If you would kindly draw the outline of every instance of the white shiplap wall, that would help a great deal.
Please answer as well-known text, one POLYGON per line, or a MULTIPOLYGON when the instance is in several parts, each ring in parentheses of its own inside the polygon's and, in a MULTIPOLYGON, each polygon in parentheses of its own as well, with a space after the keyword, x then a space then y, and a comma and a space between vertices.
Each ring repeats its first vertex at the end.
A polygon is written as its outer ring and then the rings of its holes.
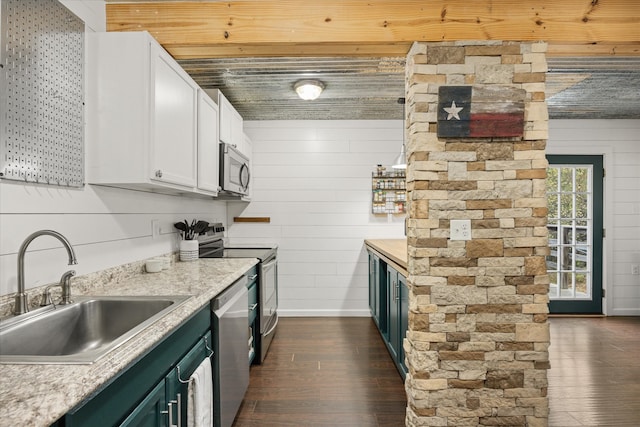
MULTIPOLYGON (((377 217, 370 214, 369 176, 374 164, 387 162, 395 156, 399 144, 400 122, 361 122, 355 121, 299 122, 278 121, 274 122, 247 122, 247 132, 253 140, 254 190, 251 205, 229 204, 229 216, 270 216, 271 224, 235 224, 230 226, 229 237, 239 241, 275 242, 280 245, 281 308, 284 315, 366 315, 366 262, 361 241, 366 238, 387 237, 401 237, 403 233, 402 220, 398 218, 377 217)), ((640 276, 631 275, 631 265, 640 263, 640 120, 555 120, 550 122, 550 135, 547 152, 551 154, 603 154, 608 171, 605 187, 605 225, 608 229, 605 250, 605 287, 608 291, 605 307, 608 315, 640 315, 640 276)))
POLYGON ((68 189, 0 181, 0 295, 16 292, 17 280, 17 254, 21 243, 31 233, 40 229, 52 229, 61 233, 73 244, 79 263, 72 267, 68 266, 66 253, 57 240, 47 236, 38 238, 29 246, 25 261, 25 283, 27 288, 37 287, 57 281, 65 270, 74 269, 81 275, 175 251, 178 239, 172 224, 185 218, 196 218, 211 221, 226 222, 226 203, 202 199, 193 199, 88 185, 81 189, 68 189), (151 220, 159 220, 161 231, 160 236, 153 238, 151 220))
POLYGON ((400 238, 404 236, 404 216, 371 215, 371 173, 379 163, 388 166, 398 154, 402 143, 402 121, 245 121, 245 131, 253 143, 253 193, 250 205, 229 203, 229 222, 235 216, 266 216, 271 218, 270 224, 240 223, 230 225, 228 233, 230 239, 237 242, 278 243, 279 250, 280 315, 322 316, 335 315, 368 316, 368 265, 364 243, 365 238, 400 238))
MULTIPOLYGON (((72 267, 68 266, 66 253, 58 241, 50 237, 40 237, 31 244, 25 259, 25 285, 29 289, 58 281, 64 271, 73 268, 81 275, 175 251, 177 247, 177 237, 172 224, 184 218, 197 218, 210 221, 226 222, 226 202, 169 196, 88 185, 81 189, 71 189, 7 181, 0 181, 0 296, 16 292, 17 282, 17 254, 21 243, 31 233, 40 229, 52 229, 60 232, 68 238, 74 247, 79 263, 72 267), (160 236, 153 239, 151 221, 158 220, 161 228, 160 236)), ((104 1, 67 0, 62 3, 87 23, 87 31, 105 31, 104 1)), ((91 140, 85 140, 87 156, 91 156, 91 140)))
POLYGON ((607 315, 640 315, 640 275, 632 275, 632 265, 640 265, 640 120, 551 120, 550 124, 547 154, 583 154, 604 156, 606 172, 604 195, 605 200, 604 209, 606 234, 604 252, 604 259, 603 285, 606 290, 605 309, 607 315))

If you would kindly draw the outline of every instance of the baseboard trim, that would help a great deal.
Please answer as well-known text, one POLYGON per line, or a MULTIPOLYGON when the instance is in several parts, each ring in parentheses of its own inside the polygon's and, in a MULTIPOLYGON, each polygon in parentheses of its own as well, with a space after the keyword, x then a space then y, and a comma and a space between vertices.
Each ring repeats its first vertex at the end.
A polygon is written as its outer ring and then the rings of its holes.
POLYGON ((602 318, 607 317, 606 315, 602 314, 567 314, 559 313, 557 314, 549 314, 548 317, 551 318, 602 318))
POLYGON ((369 310, 324 310, 322 309, 312 310, 284 309, 278 308, 278 317, 371 317, 371 314, 369 310))

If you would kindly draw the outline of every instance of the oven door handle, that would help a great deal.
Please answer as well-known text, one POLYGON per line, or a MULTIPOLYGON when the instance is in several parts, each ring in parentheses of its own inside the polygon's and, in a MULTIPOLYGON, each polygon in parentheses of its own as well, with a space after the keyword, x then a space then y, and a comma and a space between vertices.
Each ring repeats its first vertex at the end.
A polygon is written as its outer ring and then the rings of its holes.
POLYGON ((277 312, 274 314, 275 320, 275 321, 273 325, 268 331, 263 334, 264 337, 268 336, 275 330, 278 323, 279 319, 277 312))

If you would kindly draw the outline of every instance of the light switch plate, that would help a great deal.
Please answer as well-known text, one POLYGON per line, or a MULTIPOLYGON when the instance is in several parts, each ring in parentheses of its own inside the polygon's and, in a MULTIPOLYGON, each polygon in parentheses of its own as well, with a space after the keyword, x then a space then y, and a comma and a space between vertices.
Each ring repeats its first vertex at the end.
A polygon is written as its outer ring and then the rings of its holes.
POLYGON ((471 220, 450 220, 450 240, 471 240, 471 220))

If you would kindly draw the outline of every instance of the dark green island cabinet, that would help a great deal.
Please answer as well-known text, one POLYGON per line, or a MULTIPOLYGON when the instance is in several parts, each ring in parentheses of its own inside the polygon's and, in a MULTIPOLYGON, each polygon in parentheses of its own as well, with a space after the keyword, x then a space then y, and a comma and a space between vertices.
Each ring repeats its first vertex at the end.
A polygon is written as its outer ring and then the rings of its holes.
POLYGON ((405 275, 399 272, 401 268, 383 256, 371 250, 368 250, 369 266, 369 305, 372 317, 399 372, 404 380, 407 370, 404 359, 403 341, 408 327, 408 289, 405 275))

